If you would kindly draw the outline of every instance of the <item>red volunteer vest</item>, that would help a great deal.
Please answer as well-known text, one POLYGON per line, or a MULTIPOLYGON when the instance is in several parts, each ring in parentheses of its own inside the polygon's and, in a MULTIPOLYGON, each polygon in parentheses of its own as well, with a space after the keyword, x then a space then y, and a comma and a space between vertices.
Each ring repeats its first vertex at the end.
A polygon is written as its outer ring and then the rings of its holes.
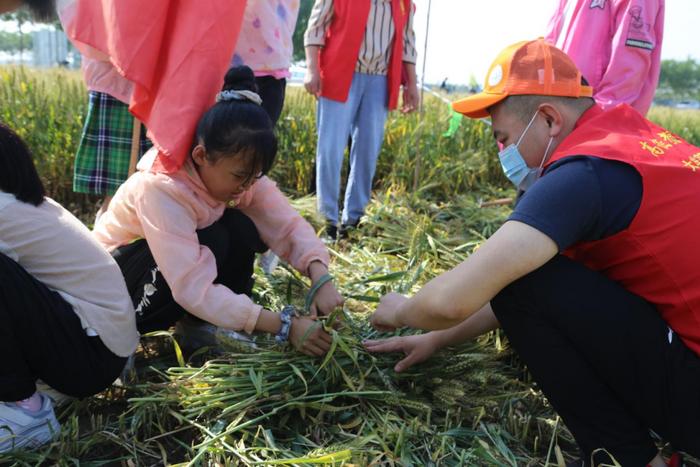
POLYGON ((568 256, 605 275, 656 306, 664 320, 683 340, 687 346, 700 355, 700 245, 698 241, 700 230, 700 149, 691 145, 677 136, 647 120, 626 103, 607 111, 595 106, 584 113, 573 132, 560 144, 547 165, 568 156, 584 155, 619 161, 632 165, 642 177, 643 195, 639 210, 628 228, 611 237, 596 241, 577 244, 565 252, 568 256))
MULTIPOLYGON (((333 0, 333 16, 326 34, 325 45, 320 49, 319 64, 322 87, 321 95, 326 98, 342 102, 347 100, 355 68, 364 36, 370 9, 370 0, 333 0)), ((395 29, 387 75, 388 95, 388 107, 391 111, 397 107, 399 90, 401 82, 401 73, 403 50, 404 29, 411 6, 411 0, 391 0, 393 21, 395 29)))

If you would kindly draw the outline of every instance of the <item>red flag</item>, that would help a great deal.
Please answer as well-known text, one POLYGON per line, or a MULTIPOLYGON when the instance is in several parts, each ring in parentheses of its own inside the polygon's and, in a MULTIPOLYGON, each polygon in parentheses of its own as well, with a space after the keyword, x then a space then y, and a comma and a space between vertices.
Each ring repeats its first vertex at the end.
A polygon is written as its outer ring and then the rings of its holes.
POLYGON ((245 7, 246 0, 77 0, 74 20, 68 25, 67 33, 74 43, 87 45, 106 54, 119 73, 135 84, 129 107, 131 113, 146 125, 149 137, 160 151, 155 169, 172 173, 181 166, 188 154, 193 140, 196 123, 204 112, 213 104, 229 65, 240 29, 245 7))

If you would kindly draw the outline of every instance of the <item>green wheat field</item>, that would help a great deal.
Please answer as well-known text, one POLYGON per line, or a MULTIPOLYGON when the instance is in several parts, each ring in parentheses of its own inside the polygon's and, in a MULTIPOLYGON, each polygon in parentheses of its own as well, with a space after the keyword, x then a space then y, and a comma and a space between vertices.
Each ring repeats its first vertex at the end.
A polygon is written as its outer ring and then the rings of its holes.
MULTIPOLYGON (((443 101, 427 94, 423 113, 406 116, 395 113, 389 119, 375 179, 375 192, 359 233, 330 247, 336 284, 347 299, 342 326, 333 331, 333 346, 326 358, 316 360, 259 339, 256 350, 229 342, 223 355, 204 350, 190 354, 182 351, 169 331, 144 337, 131 375, 95 397, 67 402, 56 410, 63 428, 55 442, 38 450, 0 456, 0 462, 18 465, 334 465, 339 466, 562 465, 576 453, 572 437, 532 381, 525 367, 509 349, 506 337, 497 332, 452 349, 399 375, 391 369, 399 355, 369 355, 360 340, 380 336, 365 321, 381 295, 390 291, 412 294, 425 282, 460 263, 501 225, 512 206, 487 202, 515 196, 501 171, 488 124, 464 120, 455 135, 445 137, 452 111, 443 101)), ((97 209, 97 198, 72 193, 72 168, 88 98, 78 72, 0 68, 0 119, 16 130, 28 143, 50 195, 90 225, 97 209)), ((315 198, 309 194, 315 150, 315 102, 300 88, 288 88, 285 110, 278 126, 280 149, 272 177, 319 232, 323 224, 315 215, 315 198)), ((274 310, 288 303, 302 307, 309 281, 283 264, 270 277, 256 269, 255 301, 274 310)), ((649 118, 695 144, 700 144, 700 111, 653 108, 649 118)))

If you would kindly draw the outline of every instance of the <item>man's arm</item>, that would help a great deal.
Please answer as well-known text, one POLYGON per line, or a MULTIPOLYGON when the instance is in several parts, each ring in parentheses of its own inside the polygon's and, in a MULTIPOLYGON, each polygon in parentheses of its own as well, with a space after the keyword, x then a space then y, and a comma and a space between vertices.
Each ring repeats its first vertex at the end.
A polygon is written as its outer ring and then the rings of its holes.
POLYGON ((507 221, 503 226, 463 263, 427 283, 414 297, 401 302, 383 299, 371 319, 373 325, 379 329, 390 329, 406 326, 428 330, 446 329, 457 325, 474 314, 483 307, 502 289, 515 280, 543 265, 558 253, 558 247, 551 238, 534 228, 518 221, 507 221))
POLYGON ((304 36, 304 41, 307 70, 304 82, 305 89, 311 94, 318 97, 321 91, 321 87, 320 72, 318 64, 318 59, 321 47, 325 46, 325 36, 333 15, 333 0, 316 0, 311 11, 307 27, 304 36))
POLYGON ((415 5, 411 2, 408 17, 404 29, 402 55, 402 59, 407 81, 403 84, 401 112, 405 113, 409 113, 418 109, 420 102, 420 96, 417 85, 416 70, 417 53, 416 44, 415 33, 413 25, 415 10, 415 5))
POLYGON ((404 113, 409 113, 418 109, 420 102, 420 95, 418 91, 416 72, 414 63, 406 62, 402 62, 407 76, 407 82, 403 85, 402 102, 402 106, 401 111, 404 113))
POLYGON ((464 342, 475 338, 500 327, 500 325, 491 307, 489 302, 478 311, 457 325, 447 329, 435 331, 432 331, 426 335, 433 335, 432 338, 436 345, 437 349, 460 344, 464 342))
POLYGON ((498 328, 499 324, 489 303, 476 313, 456 326, 443 330, 430 332, 425 334, 410 336, 400 336, 377 340, 368 340, 363 343, 368 351, 382 353, 403 352, 406 356, 396 364, 394 368, 396 372, 401 372, 416 364, 427 360, 437 351, 447 346, 456 345, 498 328))

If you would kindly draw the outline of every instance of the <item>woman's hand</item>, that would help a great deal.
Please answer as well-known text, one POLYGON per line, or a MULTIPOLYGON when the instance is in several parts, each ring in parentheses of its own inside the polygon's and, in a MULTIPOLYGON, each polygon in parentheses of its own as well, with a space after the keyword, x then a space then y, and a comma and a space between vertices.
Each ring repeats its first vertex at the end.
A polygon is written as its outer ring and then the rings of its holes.
POLYGON ((376 340, 368 340, 363 342, 366 349, 370 352, 380 353, 399 352, 403 352, 406 356, 395 365, 394 369, 397 373, 406 370, 412 366, 428 359, 440 348, 435 341, 431 333, 418 335, 394 337, 376 340))
POLYGON ((289 340, 298 351, 310 356, 322 356, 326 354, 331 347, 332 338, 323 328, 322 323, 306 317, 293 317, 289 334, 289 340))

